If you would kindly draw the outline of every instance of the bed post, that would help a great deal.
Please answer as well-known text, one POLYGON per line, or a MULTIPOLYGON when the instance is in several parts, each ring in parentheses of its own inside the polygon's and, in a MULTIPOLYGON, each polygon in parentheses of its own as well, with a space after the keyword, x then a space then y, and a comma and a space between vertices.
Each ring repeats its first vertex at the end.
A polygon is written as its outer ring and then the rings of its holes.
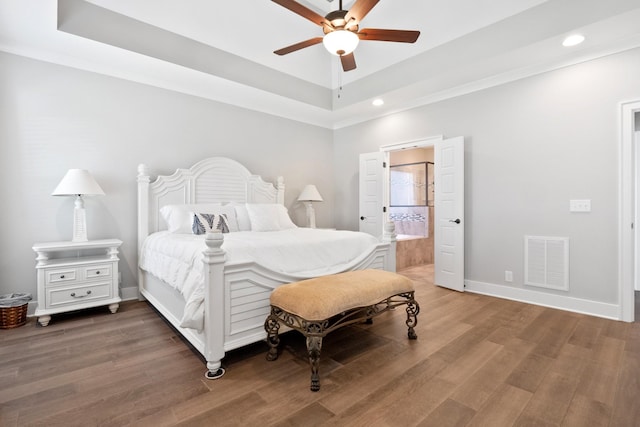
MULTIPOLYGON (((137 245, 138 261, 140 258, 142 245, 145 239, 148 235, 149 225, 149 190, 150 178, 147 166, 143 164, 139 164, 138 169, 137 181, 138 183, 138 228, 137 245)), ((141 291, 144 289, 144 276, 138 266, 138 297, 140 301, 145 299, 141 291)))
POLYGON ((393 221, 388 221, 384 223, 383 242, 389 243, 390 247, 385 262, 385 270, 393 272, 396 272, 396 247, 397 243, 395 229, 395 225, 393 221))
POLYGON ((205 309, 204 318, 204 328, 205 342, 204 355, 206 359, 208 371, 204 374, 207 379, 216 379, 224 375, 225 369, 221 367, 221 361, 225 354, 224 347, 225 322, 224 273, 225 252, 221 248, 223 241, 223 234, 219 232, 206 233, 205 242, 207 247, 204 252, 204 274, 205 280, 204 289, 205 293, 204 298, 205 309))

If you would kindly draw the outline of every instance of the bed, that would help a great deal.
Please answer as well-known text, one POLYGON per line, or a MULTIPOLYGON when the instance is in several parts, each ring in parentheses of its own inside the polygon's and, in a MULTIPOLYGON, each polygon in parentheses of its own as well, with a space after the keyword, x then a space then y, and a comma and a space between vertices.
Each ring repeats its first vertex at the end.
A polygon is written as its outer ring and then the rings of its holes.
POLYGON ((225 374, 222 362, 226 352, 265 339, 264 322, 270 311, 269 294, 279 285, 328 274, 370 268, 395 271, 395 255, 396 243, 393 223, 387 223, 380 240, 359 232, 303 229, 291 224, 281 229, 246 230, 244 211, 250 210, 252 221, 262 212, 283 211, 285 185, 282 176, 273 184, 265 181, 234 160, 221 157, 212 157, 200 161, 188 169, 177 169, 172 175, 158 176, 152 181, 147 165, 139 165, 137 178, 138 188, 138 277, 140 298, 148 301, 206 359, 207 367, 206 378, 215 379, 225 374), (204 204, 238 212, 239 229, 226 233, 214 231, 195 236, 174 231, 166 216, 167 207, 196 210, 204 204), (173 261, 184 276, 197 276, 188 287, 191 293, 173 284, 174 270, 168 278, 153 270, 152 265, 167 266, 173 261), (191 253, 190 264, 183 260, 170 261, 158 260, 153 250, 166 257, 173 256, 172 252, 191 253), (257 249, 267 244, 272 235, 277 239, 278 248, 262 251, 266 256, 260 256, 257 249), (334 257, 338 247, 347 246, 343 241, 360 239, 347 253, 334 257), (311 256, 296 253, 314 245, 326 252, 311 256), (317 266, 305 262, 320 259, 317 266), (300 240, 306 244, 294 247, 300 240), (275 259, 283 260, 281 266, 275 259))

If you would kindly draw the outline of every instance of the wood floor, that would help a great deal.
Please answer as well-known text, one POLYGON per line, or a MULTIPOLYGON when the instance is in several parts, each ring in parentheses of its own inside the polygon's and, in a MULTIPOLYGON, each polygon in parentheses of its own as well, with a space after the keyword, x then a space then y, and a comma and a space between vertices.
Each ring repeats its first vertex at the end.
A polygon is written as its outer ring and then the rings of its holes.
POLYGON ((54 317, 48 327, 39 327, 33 318, 24 326, 11 330, 0 330, 0 426, 113 426, 130 425, 153 426, 325 426, 640 426, 640 323, 623 323, 472 294, 461 294, 433 286, 430 267, 416 267, 401 271, 416 281, 421 308, 416 329, 418 341, 407 341, 404 309, 378 316, 372 324, 347 327, 325 338, 320 369, 322 389, 317 393, 309 392, 309 369, 302 336, 290 332, 283 337, 284 349, 278 361, 266 362, 266 343, 260 343, 229 353, 224 361, 228 371, 224 377, 212 382, 203 378, 205 367, 200 359, 145 302, 126 302, 114 316, 105 308, 54 317))

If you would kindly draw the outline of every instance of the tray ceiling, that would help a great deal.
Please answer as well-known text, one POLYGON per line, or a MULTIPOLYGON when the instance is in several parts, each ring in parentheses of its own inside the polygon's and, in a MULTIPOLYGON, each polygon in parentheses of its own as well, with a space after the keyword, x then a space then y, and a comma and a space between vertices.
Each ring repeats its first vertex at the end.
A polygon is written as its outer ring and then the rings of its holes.
MULTIPOLYGON (((3 0, 0 4, 0 50, 153 85, 331 128, 335 128, 556 68, 640 46, 640 2, 636 0, 414 0, 381 0, 365 18, 362 25, 368 27, 419 30, 422 34, 415 44, 362 41, 355 52, 358 69, 344 73, 337 57, 329 54, 321 44, 284 56, 276 56, 273 51, 296 42, 321 35, 319 27, 269 0, 211 1, 207 0, 41 0, 34 2, 19 0, 3 0), (561 46, 563 37, 578 31, 588 37, 582 45, 569 49, 561 46), (386 105, 375 108, 371 106, 371 99, 383 97, 386 105)), ((306 6, 324 15, 338 7, 338 1, 299 0, 306 6)), ((347 10, 353 2, 344 1, 347 10)))

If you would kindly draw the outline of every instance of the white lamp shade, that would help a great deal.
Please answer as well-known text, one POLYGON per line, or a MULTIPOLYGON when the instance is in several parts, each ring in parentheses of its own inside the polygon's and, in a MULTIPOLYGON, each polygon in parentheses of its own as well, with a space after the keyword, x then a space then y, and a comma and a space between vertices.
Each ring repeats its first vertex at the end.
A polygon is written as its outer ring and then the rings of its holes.
POLYGON ((315 185, 306 185, 302 192, 298 197, 298 201, 323 201, 323 200, 315 185))
POLYGON ((81 169, 70 169, 65 175, 51 195, 58 196, 81 195, 104 195, 104 192, 87 170, 81 169))
POLYGON ((323 43, 326 49, 333 55, 341 56, 349 54, 355 50, 359 42, 359 38, 354 32, 347 30, 335 30, 328 33, 323 37, 323 43))

